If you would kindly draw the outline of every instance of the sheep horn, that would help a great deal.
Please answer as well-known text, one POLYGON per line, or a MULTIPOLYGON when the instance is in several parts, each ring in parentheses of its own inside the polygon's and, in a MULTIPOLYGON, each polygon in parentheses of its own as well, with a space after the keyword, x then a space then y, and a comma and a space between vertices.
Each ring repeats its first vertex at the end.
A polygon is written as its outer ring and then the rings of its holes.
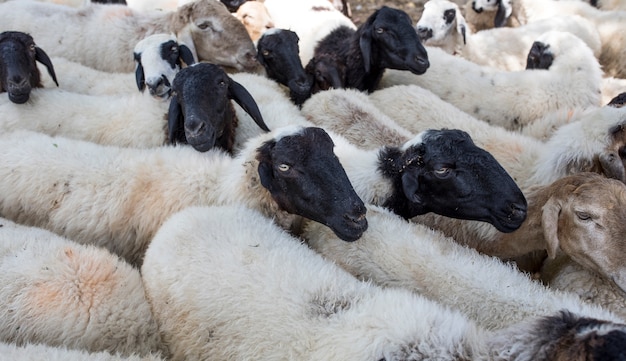
POLYGON ((36 54, 35 59, 44 65, 45 65, 49 74, 52 78, 56 85, 59 86, 54 69, 53 65, 49 57, 45 52, 44 50, 38 47, 35 47, 35 52, 36 54))
POLYGON ((263 119, 257 104, 252 96, 242 85, 231 79, 229 86, 229 98, 232 99, 248 113, 259 127, 266 132, 270 131, 263 119))

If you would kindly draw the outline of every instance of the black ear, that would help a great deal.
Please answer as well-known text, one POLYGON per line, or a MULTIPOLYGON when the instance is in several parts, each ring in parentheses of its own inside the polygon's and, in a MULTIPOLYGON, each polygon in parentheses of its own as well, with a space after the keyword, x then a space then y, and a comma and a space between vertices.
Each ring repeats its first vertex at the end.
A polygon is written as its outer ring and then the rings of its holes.
POLYGON ((179 47, 180 58, 187 66, 191 65, 195 63, 194 56, 190 48, 184 44, 180 44, 179 47))
POLYGON ((506 23, 507 19, 506 14, 506 7, 502 4, 502 0, 498 0, 498 6, 494 21, 494 25, 496 28, 503 27, 506 23))
POLYGON ((144 70, 140 60, 140 55, 136 53, 134 53, 134 58, 136 63, 135 76, 136 84, 138 88, 139 91, 143 92, 145 89, 145 79, 144 70))
POLYGON ((264 131, 268 132, 269 130, 263 119, 257 104, 252 96, 242 85, 231 79, 230 82, 228 92, 229 90, 229 98, 232 99, 246 111, 253 119, 258 126, 264 131))
POLYGON ((169 108, 168 113, 168 139, 170 144, 174 144, 179 143, 186 144, 186 138, 184 132, 184 119, 181 107, 175 95, 171 99, 169 108))
POLYGON ((362 26, 361 33, 359 41, 360 48, 363 59, 365 69, 365 73, 369 73, 371 68, 372 44, 372 34, 374 30, 374 21, 376 16, 372 14, 362 26))
POLYGON ((465 46, 466 44, 466 26, 462 24, 459 27, 463 38, 463 42, 465 46))
POLYGON ((408 172, 404 172, 401 178, 403 191, 407 199, 414 203, 421 204, 422 200, 417 193, 419 186, 418 175, 408 172))
POLYGON ((273 172, 272 167, 272 166, 269 162, 265 161, 261 161, 259 164, 258 168, 259 178, 262 185, 264 187, 270 191, 271 193, 272 189, 273 172))
POLYGON ((54 69, 53 65, 49 57, 45 52, 44 50, 38 47, 35 47, 35 60, 43 64, 47 69, 49 74, 52 78, 56 85, 59 86, 54 69))

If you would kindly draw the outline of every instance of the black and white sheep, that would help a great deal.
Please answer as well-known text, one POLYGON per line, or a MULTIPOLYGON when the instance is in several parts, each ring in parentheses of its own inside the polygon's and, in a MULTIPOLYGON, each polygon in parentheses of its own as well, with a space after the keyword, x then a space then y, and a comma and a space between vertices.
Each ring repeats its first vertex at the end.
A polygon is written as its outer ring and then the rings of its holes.
POLYGON ((132 94, 113 96, 97 96, 73 93, 57 89, 37 89, 33 91, 29 102, 19 105, 0 99, 0 127, 4 132, 25 129, 76 139, 86 140, 106 145, 143 148, 156 147, 171 143, 188 143, 200 152, 215 146, 231 151, 238 121, 233 110, 231 100, 239 103, 251 115, 240 123, 255 121, 260 133, 267 130, 254 100, 244 88, 233 80, 216 64, 201 63, 183 69, 177 74, 172 86, 175 95, 169 101, 136 91, 132 94))
POLYGON ((22 104, 28 101, 30 95, 31 89, 43 87, 41 75, 36 63, 40 62, 45 65, 51 78, 58 87, 58 84, 53 64, 45 51, 36 45, 32 36, 22 32, 12 31, 0 32, 0 93, 7 92, 10 101, 17 104, 22 104))
POLYGON ((230 14, 223 4, 215 0, 197 0, 169 12, 140 12, 123 5, 92 4, 86 7, 75 8, 35 1, 20 1, 0 3, 0 30, 17 30, 29 33, 35 38, 40 46, 47 48, 50 56, 61 56, 99 70, 114 72, 133 72, 134 64, 131 54, 136 43, 152 33, 174 33, 179 42, 187 45, 199 60, 247 71, 257 70, 256 49, 243 24, 230 14))
POLYGON ((573 34, 567 32, 549 31, 536 38, 535 42, 542 43, 542 52, 554 58, 549 70, 537 70, 503 71, 479 65, 462 58, 451 55, 438 48, 429 48, 431 66, 426 74, 416 76, 405 71, 390 70, 386 72, 380 84, 381 88, 402 84, 414 84, 429 90, 448 102, 477 118, 508 129, 518 129, 529 124, 548 113, 561 109, 569 109, 601 105, 601 85, 602 71, 598 62, 588 46, 573 34), (485 101, 485 96, 489 96, 489 101, 485 101))
POLYGON ((317 53, 326 54, 335 54, 338 62, 345 64, 345 82, 344 87, 370 92, 376 89, 386 69, 407 70, 417 75, 424 74, 429 67, 428 54, 419 39, 408 14, 401 10, 383 6, 370 15, 355 31, 345 27, 338 27, 318 42, 315 48, 315 59, 317 53))
POLYGON ((260 64, 263 66, 268 77, 289 88, 290 99, 297 105, 300 105, 310 97, 311 93, 312 81, 305 72, 299 57, 299 39, 296 33, 287 29, 274 28, 265 32, 257 42, 257 58, 260 64))
MULTIPOLYGON (((139 270, 104 249, 89 245, 80 244, 43 229, 19 225, 5 219, 0 219, 0 297, 0 341, 21 345, 35 343, 94 352, 106 351, 127 356, 135 354, 144 356, 161 351, 162 346, 157 324, 146 298, 139 270)), ((1 359, 5 359, 6 354, 2 353, 1 359)))
MULTIPOLYGON (((61 78, 60 88, 72 92, 93 95, 118 95, 131 93, 148 89, 150 94, 158 98, 168 98, 171 94, 171 84, 177 72, 185 65, 192 65, 194 57, 189 48, 183 44, 179 44, 173 34, 153 34, 143 39, 136 44, 133 53, 136 65, 134 73, 115 73, 101 71, 61 57, 55 57, 51 59, 60 80, 61 78)), ((43 87, 53 87, 53 80, 49 77, 42 75, 43 87)))
POLYGON ((367 227, 363 202, 356 194, 333 150, 334 145, 327 133, 320 128, 294 126, 280 128, 251 140, 235 159, 217 149, 201 154, 188 147, 162 147, 150 149, 117 148, 30 132, 20 132, 6 136, 1 140, 0 165, 0 214, 16 222, 41 227, 74 239, 105 247, 134 264, 140 264, 146 247, 163 221, 173 213, 187 206, 223 204, 239 201, 272 217, 285 228, 297 234, 303 218, 321 222, 332 228, 346 241, 355 241, 367 227))

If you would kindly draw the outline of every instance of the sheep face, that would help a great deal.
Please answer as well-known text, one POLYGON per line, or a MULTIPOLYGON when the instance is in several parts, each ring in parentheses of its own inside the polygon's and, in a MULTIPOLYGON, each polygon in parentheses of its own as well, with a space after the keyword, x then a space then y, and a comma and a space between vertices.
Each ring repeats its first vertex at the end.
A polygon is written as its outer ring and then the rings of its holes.
POLYGON ((289 134, 265 143, 258 150, 257 159, 259 163, 258 170, 261 183, 270 193, 279 206, 285 211, 302 216, 328 226, 342 240, 350 242, 358 240, 367 228, 366 211, 365 205, 355 192, 341 164, 333 151, 334 144, 329 135, 322 128, 308 127, 294 134, 289 134))
POLYGON ((235 14, 236 18, 242 22, 247 30, 253 42, 255 42, 268 30, 275 27, 273 21, 264 3, 256 1, 248 1, 239 6, 239 7, 235 14))
POLYGON ((383 68, 388 68, 400 70, 408 70, 415 74, 424 74, 429 66, 427 53, 419 39, 408 14, 403 11, 383 6, 369 17, 363 25, 357 29, 360 47, 364 62, 366 72, 369 73, 372 64, 379 64, 383 68))
POLYGON ((338 60, 334 54, 324 53, 317 55, 309 61, 305 70, 314 77, 313 86, 311 90, 312 94, 333 88, 336 89, 344 88, 346 81, 346 67, 344 63, 338 60))
POLYGON ((461 35, 465 45, 465 37, 467 26, 465 20, 460 14, 460 10, 456 4, 446 0, 430 0, 424 4, 424 9, 422 15, 416 25, 416 29, 419 37, 424 45, 433 46, 443 46, 446 38, 451 35, 456 31, 461 35))
POLYGON ((554 60, 554 56, 550 48, 550 45, 539 41, 535 41, 532 45, 527 57, 527 62, 526 69, 541 69, 548 70, 552 64, 554 60))
POLYGON ((476 13, 480 13, 484 11, 495 11, 494 26, 497 27, 501 27, 505 25, 512 13, 512 7, 511 0, 474 0, 472 3, 472 8, 476 13))
POLYGON ((52 63, 46 53, 40 48, 36 46, 33 38, 29 35, 22 32, 10 31, 0 33, 0 92, 7 92, 10 100, 18 105, 27 102, 32 88, 42 87, 40 73, 36 65, 36 60, 45 65, 50 75, 56 84, 58 84, 52 63))
POLYGON ((231 67, 241 71, 253 72, 257 70, 256 51, 255 47, 243 24, 232 15, 221 2, 212 0, 197 0, 179 7, 173 21, 173 28, 178 36, 178 41, 189 46, 194 46, 194 50, 199 60, 231 67))
POLYGON ((626 241, 623 236, 626 232, 626 185, 618 180, 610 179, 595 173, 581 173, 573 176, 566 177, 556 182, 549 188, 553 194, 543 207, 542 225, 548 245, 548 254, 553 258, 559 248, 577 263, 604 276, 612 281, 626 293, 626 267, 623 260, 626 253, 626 241))
POLYGON ((408 218, 431 212, 454 218, 483 221, 492 224, 501 232, 511 232, 519 228, 526 217, 527 203, 523 194, 515 182, 490 153, 476 146, 467 133, 459 130, 444 130, 428 130, 405 144, 403 149, 388 149, 381 153, 381 172, 394 181, 394 195, 388 199, 384 205, 403 217, 408 218))
POLYGON ((269 131, 254 100, 244 87, 230 78, 218 65, 206 63, 198 63, 180 71, 174 80, 173 87, 175 94, 171 101, 168 114, 168 134, 170 142, 188 143, 201 153, 217 146, 231 152, 234 141, 234 133, 238 122, 230 99, 235 100, 253 119, 262 130, 269 131))
POLYGON ((135 73, 138 90, 143 91, 147 87, 151 95, 158 98, 168 98, 171 94, 171 84, 176 74, 182 67, 182 62, 188 65, 194 64, 194 56, 189 48, 183 44, 179 45, 176 41, 175 36, 166 34, 154 34, 138 42, 134 49, 134 57, 136 65, 135 73))
POLYGON ((257 46, 257 58, 259 62, 265 69, 268 77, 289 88, 290 92, 290 98, 295 104, 300 105, 311 96, 311 92, 312 82, 305 72, 299 56, 298 35, 293 31, 282 29, 274 29, 265 33, 259 40, 257 46))

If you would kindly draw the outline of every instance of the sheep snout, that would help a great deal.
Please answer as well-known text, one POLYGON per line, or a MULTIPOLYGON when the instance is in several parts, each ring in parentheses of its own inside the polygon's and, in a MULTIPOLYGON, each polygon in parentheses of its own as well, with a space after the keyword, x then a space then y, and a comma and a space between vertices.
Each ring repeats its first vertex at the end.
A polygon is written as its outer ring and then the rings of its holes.
POLYGON ((433 30, 430 28, 423 27, 419 26, 421 27, 417 27, 417 33, 420 40, 420 41, 424 42, 433 37, 433 30))

